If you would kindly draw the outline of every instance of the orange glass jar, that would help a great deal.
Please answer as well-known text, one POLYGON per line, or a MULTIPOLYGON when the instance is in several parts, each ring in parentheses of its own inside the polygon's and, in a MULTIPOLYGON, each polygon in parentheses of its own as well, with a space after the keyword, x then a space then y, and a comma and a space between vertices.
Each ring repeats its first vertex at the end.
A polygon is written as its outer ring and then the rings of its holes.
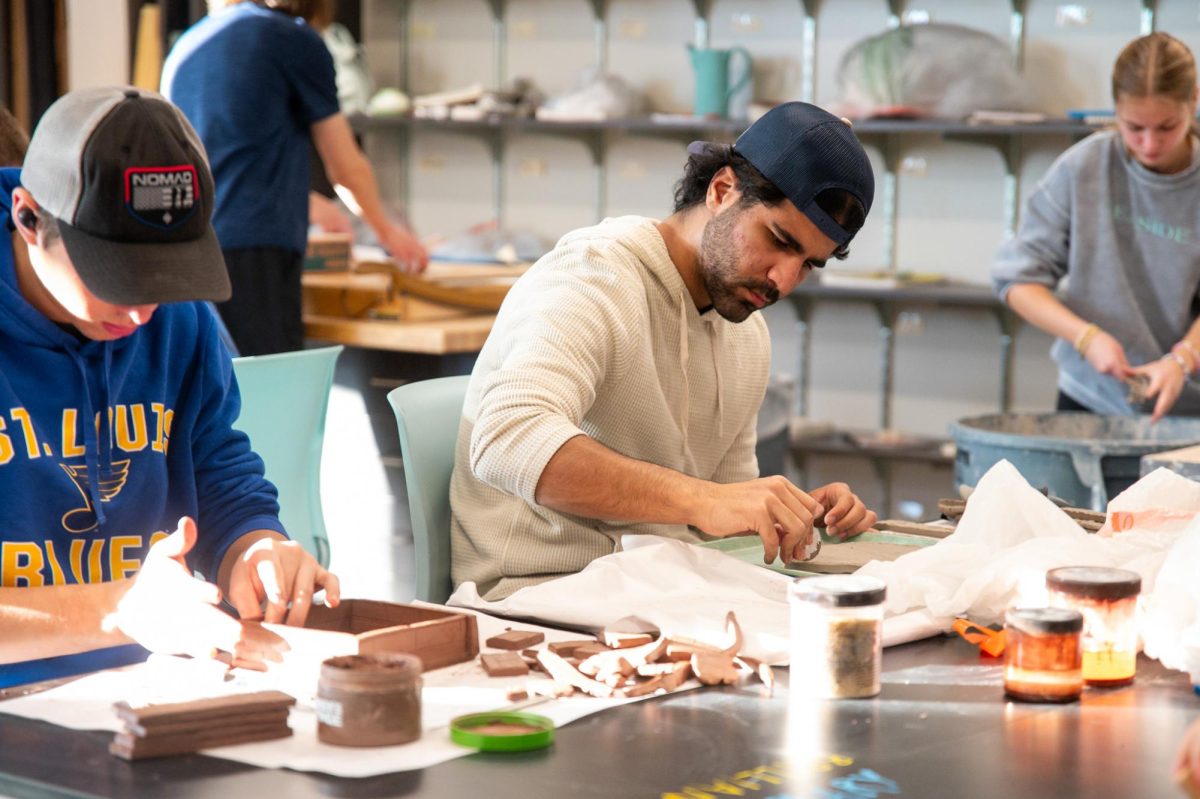
POLYGON ((1064 608, 1017 608, 1006 612, 1005 670, 1004 683, 1006 695, 1015 700, 1030 702, 1063 703, 1078 700, 1083 688, 1081 636, 1084 618, 1078 611, 1064 608))
POLYGON ((1090 687, 1118 687, 1131 684, 1135 679, 1138 638, 1136 611, 1141 585, 1141 575, 1130 570, 1100 567, 1065 567, 1047 571, 1046 582, 1051 606, 1075 609, 1083 615, 1082 647, 1083 651, 1082 671, 1084 680, 1090 687))

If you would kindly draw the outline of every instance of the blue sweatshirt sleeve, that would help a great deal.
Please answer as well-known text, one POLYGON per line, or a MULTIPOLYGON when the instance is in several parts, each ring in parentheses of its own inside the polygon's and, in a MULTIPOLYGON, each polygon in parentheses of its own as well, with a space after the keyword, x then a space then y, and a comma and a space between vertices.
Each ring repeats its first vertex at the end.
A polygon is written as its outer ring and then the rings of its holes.
POLYGON ((216 579, 222 560, 229 546, 244 534, 261 528, 287 534, 280 521, 277 488, 265 478, 263 460, 251 449, 248 436, 232 427, 240 412, 241 400, 228 351, 221 345, 213 311, 201 305, 200 377, 197 386, 202 396, 192 442, 198 505, 199 540, 189 559, 189 566, 212 580, 216 579))

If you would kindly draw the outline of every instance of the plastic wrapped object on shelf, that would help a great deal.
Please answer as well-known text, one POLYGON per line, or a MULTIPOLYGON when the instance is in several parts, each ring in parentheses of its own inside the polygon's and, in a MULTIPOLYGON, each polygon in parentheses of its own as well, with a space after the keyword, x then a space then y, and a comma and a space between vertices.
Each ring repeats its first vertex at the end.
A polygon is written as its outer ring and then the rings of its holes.
POLYGON ((978 110, 1022 111, 1027 109, 1032 93, 1013 65, 1011 52, 1007 44, 984 32, 960 25, 929 23, 901 26, 859 41, 848 50, 839 67, 838 80, 842 102, 839 112, 852 116, 895 116, 961 119, 978 110))
POLYGON ((539 119, 555 121, 576 121, 581 120, 594 121, 635 116, 644 112, 646 105, 645 97, 624 79, 614 74, 593 71, 586 74, 575 89, 549 99, 536 111, 539 119))

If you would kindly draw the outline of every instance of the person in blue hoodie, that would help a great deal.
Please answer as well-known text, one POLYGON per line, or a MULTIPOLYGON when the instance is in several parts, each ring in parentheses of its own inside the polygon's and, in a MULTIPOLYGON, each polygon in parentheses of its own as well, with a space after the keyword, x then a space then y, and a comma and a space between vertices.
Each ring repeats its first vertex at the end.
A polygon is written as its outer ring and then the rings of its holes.
POLYGON ((33 134, 22 169, 0 169, 0 217, 12 246, 0 246, 0 688, 144 659, 149 651, 209 656, 260 668, 280 658, 285 642, 253 621, 303 623, 319 588, 332 605, 339 601, 339 581, 287 536, 278 518, 277 492, 245 435, 232 427, 241 406, 229 352, 220 341, 216 317, 206 302, 229 297, 229 281, 210 221, 215 190, 203 147, 182 113, 158 95, 126 86, 70 92, 48 108, 33 134), (224 599, 238 615, 221 610, 224 599))

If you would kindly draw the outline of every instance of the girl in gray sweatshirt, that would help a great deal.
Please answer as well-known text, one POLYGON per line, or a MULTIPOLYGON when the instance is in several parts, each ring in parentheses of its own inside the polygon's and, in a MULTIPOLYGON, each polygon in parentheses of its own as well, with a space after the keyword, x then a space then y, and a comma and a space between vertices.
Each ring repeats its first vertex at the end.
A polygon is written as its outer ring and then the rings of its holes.
POLYGON ((1112 80, 1116 114, 1116 129, 1097 132, 1061 154, 1029 198, 1017 235, 1002 244, 991 274, 1000 297, 1025 320, 1057 337, 1050 353, 1059 366, 1058 409, 1133 415, 1142 409, 1129 403, 1129 382, 1140 381, 1156 420, 1165 414, 1200 415, 1200 389, 1188 379, 1200 368, 1200 324, 1197 320, 1200 277, 1200 141, 1196 135, 1197 84, 1195 60, 1186 46, 1166 33, 1154 33, 1127 44, 1115 63, 1112 80))

